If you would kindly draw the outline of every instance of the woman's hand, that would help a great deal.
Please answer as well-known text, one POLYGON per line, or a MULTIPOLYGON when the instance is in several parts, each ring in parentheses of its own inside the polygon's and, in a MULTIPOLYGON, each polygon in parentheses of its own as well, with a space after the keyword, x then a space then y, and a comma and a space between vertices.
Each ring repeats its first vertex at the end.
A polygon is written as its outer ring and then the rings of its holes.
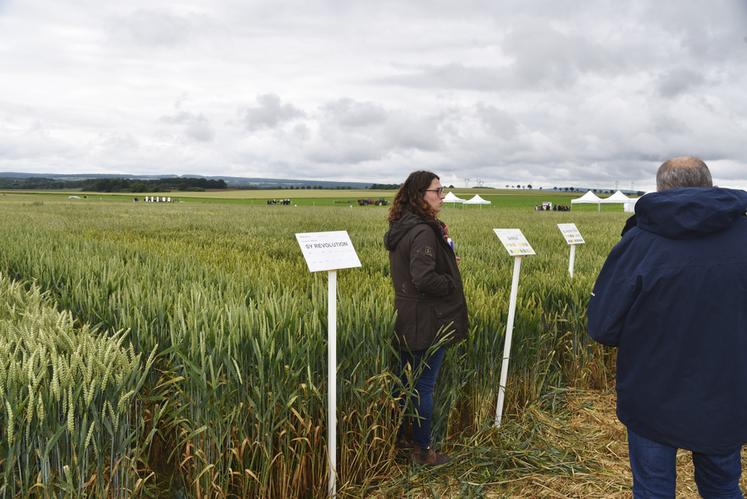
POLYGON ((455 256, 457 264, 459 265, 461 261, 461 256, 457 256, 459 255, 455 256))

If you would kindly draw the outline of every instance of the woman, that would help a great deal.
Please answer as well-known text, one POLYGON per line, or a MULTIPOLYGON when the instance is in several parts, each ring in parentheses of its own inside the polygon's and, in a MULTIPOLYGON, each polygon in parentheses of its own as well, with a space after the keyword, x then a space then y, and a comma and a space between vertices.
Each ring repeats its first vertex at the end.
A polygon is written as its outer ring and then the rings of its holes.
MULTIPOLYGON (((457 259, 449 239, 446 225, 437 218, 443 203, 443 189, 438 176, 425 170, 411 173, 396 195, 389 213, 389 229, 385 236, 385 246, 389 250, 391 274, 395 291, 395 306, 397 313, 395 328, 395 344, 400 351, 401 381, 406 382, 406 368, 408 364, 416 375, 415 384, 417 395, 413 400, 418 417, 413 423, 413 461, 419 464, 436 465, 449 462, 448 456, 431 449, 431 424, 433 404, 433 391, 444 356, 446 345, 465 339, 467 331, 467 308, 457 259), (437 343, 442 346, 430 348, 437 343)), ((403 442, 407 423, 403 423, 398 436, 398 442, 403 442)))

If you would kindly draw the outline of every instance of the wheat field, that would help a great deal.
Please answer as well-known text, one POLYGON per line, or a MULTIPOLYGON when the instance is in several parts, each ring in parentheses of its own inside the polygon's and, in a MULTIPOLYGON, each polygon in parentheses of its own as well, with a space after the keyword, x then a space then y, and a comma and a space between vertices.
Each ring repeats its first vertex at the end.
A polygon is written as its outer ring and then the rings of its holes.
MULTIPOLYGON (((393 396, 395 354, 390 343, 394 314, 387 253, 382 245, 386 208, 243 206, 216 204, 145 205, 102 202, 67 202, 57 197, 7 195, 0 198, 0 321, 4 334, 0 381, 5 380, 0 418, 0 463, 6 496, 24 496, 35 488, 78 496, 155 495, 167 490, 191 497, 325 497, 326 485, 326 275, 309 274, 294 237, 294 233, 347 229, 363 267, 338 272, 338 492, 341 497, 389 494, 386 483, 402 473, 392 442, 401 413, 393 396), (57 337, 67 337, 54 354, 73 365, 61 385, 58 363, 50 355, 57 337), (108 369, 120 369, 116 384, 108 369), (33 462, 22 462, 22 454, 34 456, 33 462)), ((535 212, 528 206, 494 206, 484 209, 446 208, 442 214, 459 252, 471 326, 469 340, 448 352, 436 393, 435 439, 446 445, 470 446, 470 442, 496 442, 493 421, 513 264, 491 229, 521 228, 538 255, 523 258, 506 403, 506 427, 524 418, 527 408, 565 389, 607 387, 611 381, 611 356, 589 342, 585 332, 585 307, 598 270, 618 237, 626 215, 618 212, 535 212), (568 277, 568 248, 555 224, 575 222, 587 241, 577 249, 574 280, 568 277)), ((485 481, 496 481, 516 463, 504 462, 485 481)))

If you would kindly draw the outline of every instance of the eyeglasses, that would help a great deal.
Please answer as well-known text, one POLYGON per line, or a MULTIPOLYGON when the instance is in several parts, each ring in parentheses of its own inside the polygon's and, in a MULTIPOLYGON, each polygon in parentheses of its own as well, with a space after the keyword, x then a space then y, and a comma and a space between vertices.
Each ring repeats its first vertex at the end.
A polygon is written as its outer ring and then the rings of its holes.
POLYGON ((443 193, 444 189, 444 187, 440 187, 436 189, 426 189, 423 191, 430 192, 435 192, 440 195, 443 193))

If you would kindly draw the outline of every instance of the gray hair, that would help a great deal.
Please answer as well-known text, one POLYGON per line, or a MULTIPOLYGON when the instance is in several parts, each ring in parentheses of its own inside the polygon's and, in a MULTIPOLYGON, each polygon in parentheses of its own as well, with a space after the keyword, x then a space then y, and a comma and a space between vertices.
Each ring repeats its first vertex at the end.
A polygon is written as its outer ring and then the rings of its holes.
POLYGON ((656 175, 657 191, 661 191, 674 188, 691 187, 713 187, 712 178, 709 170, 707 166, 701 159, 690 156, 684 156, 671 159, 664 162, 659 168, 656 175))

